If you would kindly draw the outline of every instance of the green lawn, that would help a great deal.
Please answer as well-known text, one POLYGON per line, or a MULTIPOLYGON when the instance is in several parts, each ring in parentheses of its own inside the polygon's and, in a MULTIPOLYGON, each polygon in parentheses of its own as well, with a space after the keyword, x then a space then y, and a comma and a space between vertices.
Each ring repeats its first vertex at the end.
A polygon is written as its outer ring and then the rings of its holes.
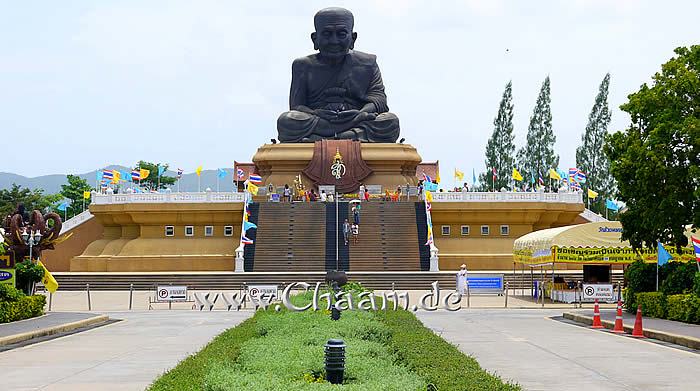
POLYGON ((482 370, 474 359, 466 356, 422 325, 413 314, 405 311, 370 312, 356 311, 345 311, 339 321, 331 321, 327 311, 291 312, 283 309, 279 312, 259 311, 250 319, 218 336, 200 352, 182 361, 179 365, 156 380, 149 390, 316 390, 331 389, 356 390, 520 390, 518 386, 503 383, 500 379, 482 370), (324 381, 323 345, 331 338, 341 338, 347 344, 345 380, 343 386, 334 386, 324 381))

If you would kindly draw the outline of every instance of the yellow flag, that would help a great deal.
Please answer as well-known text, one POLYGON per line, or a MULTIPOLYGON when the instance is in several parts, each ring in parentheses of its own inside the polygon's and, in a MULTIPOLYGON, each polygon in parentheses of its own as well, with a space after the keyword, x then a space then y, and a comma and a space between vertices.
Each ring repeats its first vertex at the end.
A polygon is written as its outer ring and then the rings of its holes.
POLYGON ((41 262, 42 261, 38 261, 38 263, 44 270, 44 276, 42 280, 43 285, 44 285, 49 292, 54 293, 58 288, 58 284, 54 277, 52 275, 48 270, 41 262))
POLYGON ((429 202, 433 202, 433 197, 431 192, 430 191, 426 191, 425 193, 426 201, 429 202))
POLYGON ((455 172, 454 175, 455 179, 459 181, 463 181, 464 177, 464 173, 455 168, 455 172))
POLYGON ((258 193, 258 186, 255 185, 251 183, 248 183, 247 189, 248 187, 248 192, 252 194, 253 195, 257 195, 258 193))
POLYGON ((90 199, 91 195, 91 192, 89 191, 84 191, 83 194, 83 198, 86 199, 90 199))
POLYGON ((144 180, 145 179, 149 176, 150 172, 150 170, 146 169, 140 169, 140 180, 144 180))
POLYGON ((118 184, 120 180, 120 176, 121 174, 120 172, 116 170, 112 170, 113 178, 111 182, 111 183, 116 184, 118 184))
POLYGON ((439 167, 437 167, 436 170, 436 177, 435 179, 436 183, 440 184, 440 180, 439 167))
POLYGON ((598 193, 590 189, 588 189, 587 193, 589 198, 593 199, 597 198, 598 194, 598 193))
POLYGON ((201 164, 200 166, 197 167, 195 171, 197 176, 201 176, 202 168, 201 164))
POLYGON ((520 174, 516 168, 513 168, 512 177, 514 180, 518 181, 522 181, 523 179, 522 175, 520 174))
POLYGON ((562 179, 561 177, 556 170, 550 168, 549 171, 549 177, 552 179, 556 180, 560 180, 562 179))

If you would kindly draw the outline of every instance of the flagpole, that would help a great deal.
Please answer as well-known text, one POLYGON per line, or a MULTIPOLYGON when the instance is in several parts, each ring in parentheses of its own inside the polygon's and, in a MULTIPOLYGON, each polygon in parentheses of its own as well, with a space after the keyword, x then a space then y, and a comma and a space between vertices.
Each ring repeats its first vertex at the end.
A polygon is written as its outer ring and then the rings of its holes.
POLYGON ((218 193, 220 189, 219 184, 220 180, 219 179, 219 174, 217 171, 217 193, 218 193))
POLYGON ((198 174, 198 192, 201 192, 201 171, 199 176, 198 174))

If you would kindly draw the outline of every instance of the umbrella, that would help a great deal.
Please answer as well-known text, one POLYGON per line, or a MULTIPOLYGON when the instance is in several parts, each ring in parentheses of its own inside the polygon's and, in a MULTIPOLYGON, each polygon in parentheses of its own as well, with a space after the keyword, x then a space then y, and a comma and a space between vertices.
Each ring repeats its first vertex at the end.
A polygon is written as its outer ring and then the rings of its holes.
POLYGON ((353 200, 352 200, 348 203, 360 203, 361 201, 357 199, 353 200))

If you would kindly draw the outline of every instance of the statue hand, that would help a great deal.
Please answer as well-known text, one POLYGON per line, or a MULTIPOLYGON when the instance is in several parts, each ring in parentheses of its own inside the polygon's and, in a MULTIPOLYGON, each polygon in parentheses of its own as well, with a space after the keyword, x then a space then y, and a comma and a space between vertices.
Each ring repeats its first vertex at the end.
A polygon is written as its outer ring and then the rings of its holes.
POLYGON ((354 117, 353 122, 356 123, 375 120, 377 116, 377 113, 365 112, 360 112, 354 117))

